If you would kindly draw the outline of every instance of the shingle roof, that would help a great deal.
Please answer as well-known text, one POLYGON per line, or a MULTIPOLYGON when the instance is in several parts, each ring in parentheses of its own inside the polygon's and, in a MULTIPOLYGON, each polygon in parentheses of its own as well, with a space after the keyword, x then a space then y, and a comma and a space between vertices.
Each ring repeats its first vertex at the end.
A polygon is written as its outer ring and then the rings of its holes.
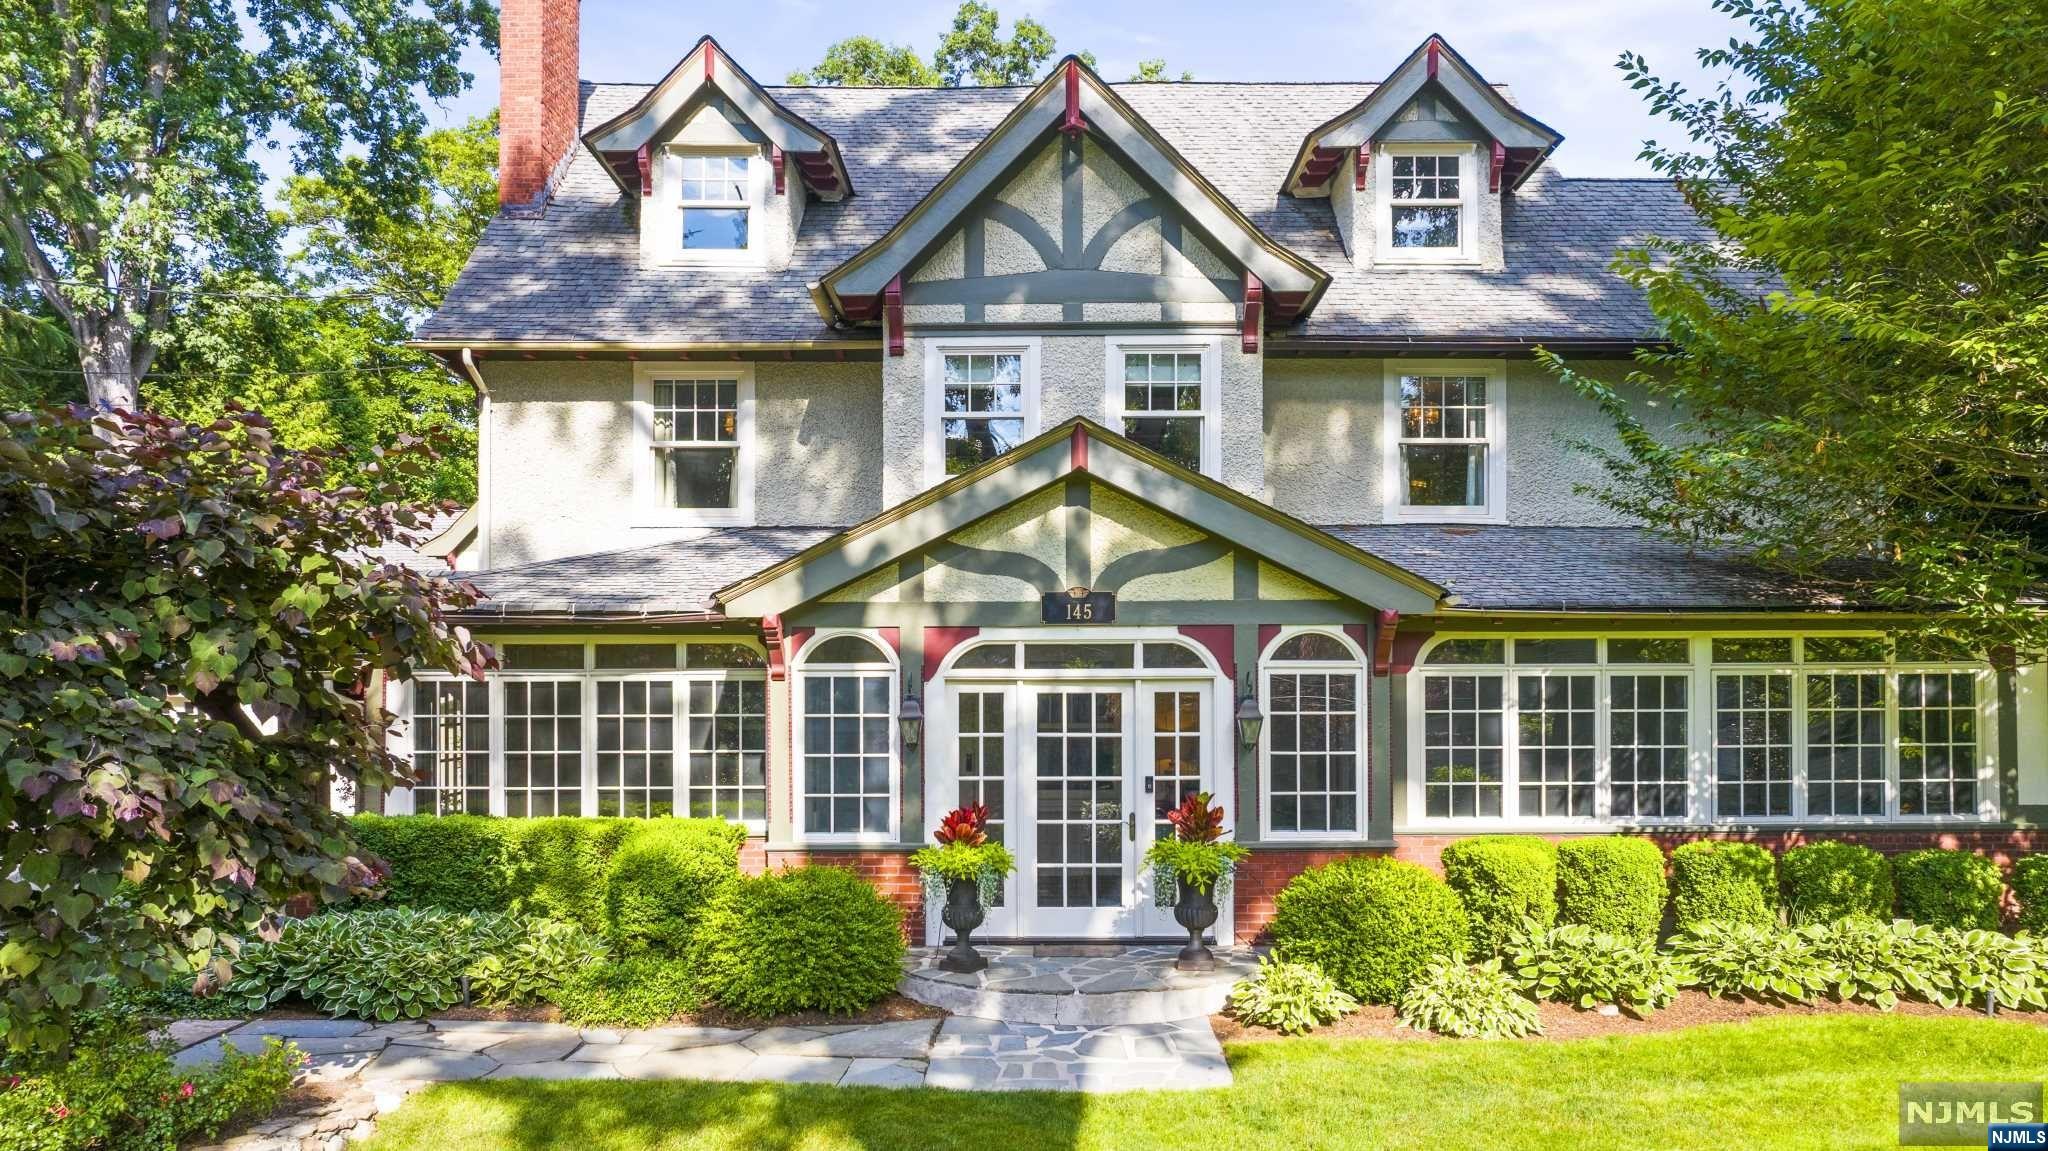
MULTIPOLYGON (((1847 584, 1798 580, 1754 566, 1726 553, 1694 552, 1639 530, 1624 528, 1402 525, 1339 525, 1322 530, 1452 590, 1462 610, 1597 612, 1785 610, 1839 608, 1852 600, 1847 584)), ((832 528, 744 528, 713 531, 699 538, 466 574, 489 597, 479 610, 486 614, 681 614, 707 611, 714 590, 769 567, 835 534, 832 528)))
MULTIPOLYGON (((544 215, 494 219, 442 308, 417 333, 426 339, 670 342, 872 339, 873 333, 834 331, 819 317, 806 286, 886 232, 976 145, 1029 88, 914 89, 770 87, 773 98, 837 138, 858 194, 838 203, 810 203, 788 269, 640 268, 636 228, 619 189, 579 145, 544 215)), ((1566 179, 1546 165, 1511 198, 1504 218, 1506 270, 1356 269, 1344 253, 1329 200, 1284 197, 1281 185, 1304 135, 1368 95, 1371 84, 1115 84, 1116 91, 1259 227, 1334 277, 1322 303, 1287 335, 1331 339, 1634 339, 1654 334, 1639 294, 1607 269, 1617 247, 1650 234, 1703 239, 1704 228, 1666 180, 1566 179)), ((584 125, 617 115, 645 94, 649 86, 584 83, 584 125)))

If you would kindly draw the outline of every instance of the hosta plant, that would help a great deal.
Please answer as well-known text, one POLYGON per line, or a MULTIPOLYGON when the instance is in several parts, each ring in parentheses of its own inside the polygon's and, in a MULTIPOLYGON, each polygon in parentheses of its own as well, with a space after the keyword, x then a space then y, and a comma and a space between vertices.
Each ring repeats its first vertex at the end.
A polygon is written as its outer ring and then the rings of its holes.
POLYGON ((985 831, 990 812, 984 804, 949 811, 933 834, 937 845, 923 847, 912 853, 909 862, 920 875, 927 899, 934 904, 944 901, 949 884, 961 880, 974 881, 983 908, 994 907, 1005 878, 1016 869, 1014 858, 1002 842, 990 840, 985 831))
POLYGON ((1676 997, 1680 974, 1671 960, 1649 943, 1570 924, 1544 929, 1528 921, 1510 938, 1503 952, 1504 970, 1520 988, 1539 999, 1571 1003, 1584 1010, 1612 1004, 1639 1016, 1668 1005, 1676 997))
POLYGON ((1504 973, 1498 956, 1478 965, 1468 964, 1462 953, 1429 961, 1401 996, 1398 1011, 1404 1026, 1459 1038, 1514 1038, 1541 1033, 1541 1023, 1537 1005, 1520 990, 1515 979, 1504 973))
POLYGON ((1748 998, 1766 1002, 1805 1002, 1832 989, 1840 980, 1836 966, 1816 950, 1812 939, 1804 933, 1751 923, 1730 923, 1710 921, 1692 925, 1670 941, 1670 949, 1683 974, 1683 981, 1716 996, 1748 998))
POLYGON ((1931 929, 1937 943, 1938 973, 1947 997, 1935 1000, 1945 1006, 1983 1006, 1995 994, 1997 1007, 2048 1011, 2048 975, 2043 972, 2048 959, 2031 937, 2012 938, 1992 930, 1931 929))
POLYGON ((246 947, 236 963, 236 976, 224 993, 254 1013, 296 996, 330 1015, 386 1021, 423 1016, 463 1001, 463 977, 482 956, 506 951, 527 934, 527 921, 510 914, 464 914, 432 909, 383 907, 333 913, 285 923, 277 940, 246 947))
POLYGON ((529 933, 503 948, 481 955, 468 971, 473 998, 491 1005, 520 1005, 554 1001, 568 976, 605 958, 605 947, 600 939, 577 925, 554 921, 532 921, 529 933))
POLYGON ((1257 973, 1238 983, 1231 993, 1231 1009, 1241 1021, 1291 1034, 1303 1034, 1356 1010, 1360 1004, 1313 964, 1286 961, 1261 956, 1257 973))
POLYGON ((1174 903, 1182 883, 1219 899, 1228 890, 1235 866, 1249 855, 1247 849, 1235 842, 1224 839, 1223 808, 1212 804, 1213 796, 1205 791, 1189 794, 1178 807, 1166 814, 1175 836, 1155 840, 1144 858, 1155 874, 1155 899, 1162 907, 1174 903))
POLYGON ((1866 1003, 1888 1012, 1904 997, 1953 1006, 1952 982, 1943 970, 1941 941, 1937 931, 1902 920, 1887 922, 1854 916, 1829 923, 1810 924, 1795 930, 1807 941, 1815 955, 1833 967, 1832 993, 1838 1000, 1866 1003))

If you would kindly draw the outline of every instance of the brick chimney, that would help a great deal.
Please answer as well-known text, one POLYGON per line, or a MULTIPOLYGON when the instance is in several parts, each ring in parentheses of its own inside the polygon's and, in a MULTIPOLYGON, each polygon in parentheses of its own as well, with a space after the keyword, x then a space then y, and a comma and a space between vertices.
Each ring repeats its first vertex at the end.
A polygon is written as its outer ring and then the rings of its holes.
POLYGON ((555 168, 576 139, 579 117, 579 40, 580 0, 502 0, 500 18, 500 138, 499 177, 501 205, 529 205, 543 195, 555 168))

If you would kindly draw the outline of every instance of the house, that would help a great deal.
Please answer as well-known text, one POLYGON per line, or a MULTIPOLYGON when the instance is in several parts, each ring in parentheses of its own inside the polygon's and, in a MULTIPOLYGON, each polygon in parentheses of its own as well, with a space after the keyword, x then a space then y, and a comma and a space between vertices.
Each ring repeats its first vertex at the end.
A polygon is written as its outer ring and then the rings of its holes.
POLYGON ((751 865, 823 860, 857 867, 903 901, 931 940, 905 858, 948 808, 985 802, 1021 866, 983 933, 991 938, 1123 938, 1173 935, 1139 860, 1183 795, 1210 790, 1252 853, 1224 907, 1224 936, 1255 937, 1291 874, 1345 854, 1388 853, 1430 861, 1449 839, 1482 832, 1738 835, 1776 845, 1824 834, 1894 848, 1951 843, 2000 852, 2031 845, 2048 804, 2042 673, 1895 653, 1853 579, 1799 581, 1653 538, 1585 493, 1603 473, 1576 441, 1612 441, 1603 416, 1531 358, 1539 344, 1618 380, 1657 331, 1642 299, 1608 269, 1617 247, 1651 234, 1698 238, 1702 227, 1666 182, 1567 178, 1552 160, 1561 137, 1437 36, 1375 83, 1110 83, 1070 57, 1028 89, 840 89, 764 85, 707 37, 655 84, 578 81, 576 0, 507 0, 503 21, 502 210, 419 342, 475 384, 481 403, 479 502, 442 540, 489 598, 468 620, 505 662, 486 683, 422 680, 403 690, 401 741, 422 782, 385 798, 386 811, 725 817, 749 828, 751 865))

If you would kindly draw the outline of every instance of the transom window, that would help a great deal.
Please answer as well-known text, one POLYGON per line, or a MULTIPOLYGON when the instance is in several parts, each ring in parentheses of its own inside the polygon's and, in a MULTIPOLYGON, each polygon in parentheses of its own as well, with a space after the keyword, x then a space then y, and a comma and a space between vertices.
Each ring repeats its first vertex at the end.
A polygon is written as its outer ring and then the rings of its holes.
POLYGON ((1149 673, 1188 673, 1213 674, 1199 652, 1182 642, 1075 642, 1047 641, 1027 642, 997 640, 979 642, 954 658, 951 672, 1013 671, 1021 667, 1036 672, 1082 672, 1141 669, 1149 673))
POLYGON ((1215 400, 1220 344, 1209 340, 1199 346, 1179 348, 1146 348, 1122 341, 1108 341, 1111 386, 1107 398, 1111 424, 1132 440, 1193 471, 1214 474, 1219 466, 1220 434, 1215 400))
POLYGON ((744 155, 684 154, 676 157, 677 201, 681 216, 681 246, 687 251, 745 251, 751 246, 751 195, 750 158, 744 155))
POLYGON ((743 369, 668 371, 643 365, 638 371, 646 441, 646 502, 655 517, 677 523, 733 523, 751 520, 753 387, 751 372, 743 369))
POLYGON ((1505 475, 1501 393, 1504 371, 1497 362, 1405 366, 1390 360, 1388 386, 1390 429, 1388 511, 1397 519, 1497 519, 1504 513, 1501 488, 1505 475))
POLYGON ((1300 632, 1277 640, 1263 663, 1265 723, 1262 736, 1267 831, 1275 835, 1311 838, 1357 838, 1364 830, 1363 743, 1364 716, 1362 662, 1353 645, 1329 632, 1300 632))
POLYGON ((861 635, 841 634, 814 641, 803 653, 796 691, 800 704, 799 804, 802 834, 807 838, 880 839, 894 833, 896 758, 896 690, 894 661, 877 643, 861 635))
POLYGON ((1013 449, 1037 432, 1037 360, 1035 343, 998 346, 979 343, 941 348, 935 341, 927 352, 927 483, 935 483, 969 472, 1013 449))

